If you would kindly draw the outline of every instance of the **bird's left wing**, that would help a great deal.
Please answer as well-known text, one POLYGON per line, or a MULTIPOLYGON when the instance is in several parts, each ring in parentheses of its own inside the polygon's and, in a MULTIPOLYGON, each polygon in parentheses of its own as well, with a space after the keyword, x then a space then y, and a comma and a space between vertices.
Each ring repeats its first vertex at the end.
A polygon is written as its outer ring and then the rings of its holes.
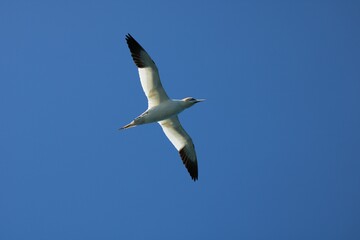
POLYGON ((181 125, 177 116, 175 116, 168 119, 159 122, 165 134, 171 142, 179 152, 180 156, 192 179, 195 181, 198 179, 198 173, 197 158, 194 145, 191 138, 183 128, 181 125))
POLYGON ((130 35, 130 34, 126 35, 126 40, 131 53, 131 55, 135 63, 138 68, 141 84, 146 96, 148 99, 148 108, 156 106, 162 102, 168 100, 169 98, 164 89, 161 83, 158 70, 156 65, 149 55, 137 41, 130 35))

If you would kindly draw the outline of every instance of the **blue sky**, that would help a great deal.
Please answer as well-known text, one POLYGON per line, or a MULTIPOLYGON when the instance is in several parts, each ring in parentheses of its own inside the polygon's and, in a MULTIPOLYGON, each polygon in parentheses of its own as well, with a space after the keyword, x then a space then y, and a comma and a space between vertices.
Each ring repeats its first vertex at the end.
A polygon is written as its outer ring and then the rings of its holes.
POLYGON ((206 1, 173 1, 0 1, 0 240, 29 239, 246 239, 360 239, 360 27, 360 4, 356 1, 206 1), (191 96, 208 100, 180 114, 181 122, 195 142, 199 164, 199 181, 194 183, 183 166, 178 154, 156 123, 120 132, 116 130, 147 109, 146 99, 141 89, 137 72, 124 39, 126 33, 131 33, 143 46, 157 63, 164 87, 172 98, 191 96))

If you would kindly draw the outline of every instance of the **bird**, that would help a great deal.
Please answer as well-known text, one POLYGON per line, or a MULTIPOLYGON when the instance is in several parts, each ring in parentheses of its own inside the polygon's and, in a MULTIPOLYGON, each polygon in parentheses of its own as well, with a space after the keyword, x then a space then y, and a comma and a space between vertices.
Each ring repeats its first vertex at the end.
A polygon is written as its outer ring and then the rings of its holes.
POLYGON ((141 114, 128 124, 120 128, 120 130, 126 129, 149 123, 159 123, 164 133, 179 153, 183 163, 185 166, 193 181, 198 180, 198 168, 197 157, 194 144, 190 136, 184 129, 179 121, 178 114, 186 109, 191 107, 197 103, 204 101, 206 99, 196 99, 192 97, 188 97, 181 99, 170 99, 164 89, 160 80, 159 72, 157 66, 150 56, 138 42, 128 33, 125 38, 133 60, 138 69, 141 84, 148 101, 148 107, 146 111, 141 114))

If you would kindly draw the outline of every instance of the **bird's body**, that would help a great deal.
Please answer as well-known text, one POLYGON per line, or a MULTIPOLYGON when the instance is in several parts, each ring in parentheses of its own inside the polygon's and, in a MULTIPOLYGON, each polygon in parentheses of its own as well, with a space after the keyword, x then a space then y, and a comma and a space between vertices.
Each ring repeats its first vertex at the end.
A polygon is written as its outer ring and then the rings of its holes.
POLYGON ((139 125, 156 122, 159 122, 174 116, 178 114, 187 108, 191 106, 189 103, 181 100, 172 100, 170 99, 163 102, 158 105, 154 106, 147 110, 136 118, 129 124, 123 127, 127 128, 139 125))
POLYGON ((181 112, 199 102, 203 101, 203 99, 197 99, 190 97, 185 98, 181 100, 170 99, 162 86, 157 68, 154 62, 147 53, 135 39, 129 34, 125 37, 134 61, 138 68, 140 78, 142 87, 148 99, 148 109, 128 124, 120 129, 125 129, 149 123, 158 122, 162 128, 165 134, 179 152, 183 162, 194 181, 198 179, 198 172, 196 152, 191 138, 182 127, 177 116, 181 112))

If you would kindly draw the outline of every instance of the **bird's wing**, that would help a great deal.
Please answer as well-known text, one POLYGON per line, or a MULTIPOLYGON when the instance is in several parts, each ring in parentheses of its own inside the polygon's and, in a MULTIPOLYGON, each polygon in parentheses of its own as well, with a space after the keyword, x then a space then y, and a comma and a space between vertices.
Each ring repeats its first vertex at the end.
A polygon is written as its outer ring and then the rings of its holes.
POLYGON ((141 84, 146 96, 148 99, 148 107, 150 108, 159 104, 164 101, 168 100, 169 98, 164 90, 160 80, 159 73, 155 63, 148 54, 136 40, 130 35, 130 34, 126 35, 126 40, 132 56, 133 60, 138 68, 141 84))
POLYGON ((194 145, 191 138, 183 128, 181 125, 177 116, 175 116, 168 119, 159 122, 165 134, 178 151, 184 164, 188 171, 192 179, 195 181, 198 179, 198 172, 197 159, 194 145))

